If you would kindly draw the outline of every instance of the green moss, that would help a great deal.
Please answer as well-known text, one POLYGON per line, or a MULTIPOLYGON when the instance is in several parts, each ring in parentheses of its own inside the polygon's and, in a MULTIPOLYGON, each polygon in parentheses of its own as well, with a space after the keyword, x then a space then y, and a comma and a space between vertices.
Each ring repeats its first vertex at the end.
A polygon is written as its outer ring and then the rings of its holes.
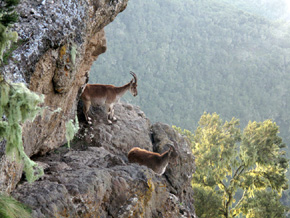
POLYGON ((74 124, 72 119, 69 120, 66 124, 66 136, 68 147, 70 147, 70 142, 74 137, 77 132, 78 132, 79 128, 79 124, 77 116, 75 118, 75 124, 74 124))
POLYGON ((30 91, 24 84, 20 83, 15 83, 9 84, 2 78, 0 81, 1 92, 0 93, 0 116, 6 115, 6 120, 2 120, 0 123, 0 139, 5 137, 6 141, 6 153, 7 157, 21 161, 24 163, 24 170, 26 177, 29 182, 33 182, 41 176, 43 175, 43 169, 41 168, 27 156, 25 152, 23 147, 22 136, 22 129, 21 124, 28 120, 32 121, 36 116, 42 109, 37 104, 44 102, 44 97, 35 93, 30 91))
POLYGON ((75 64, 76 56, 77 52, 75 44, 73 44, 71 48, 71 59, 74 66, 75 64))
POLYGON ((23 40, 19 40, 16 42, 11 43, 11 44, 10 48, 6 50, 3 54, 3 65, 7 65, 9 60, 12 56, 13 51, 17 49, 20 45, 24 44, 26 42, 23 40))
POLYGON ((17 32, 13 32, 9 30, 10 29, 6 27, 1 24, 0 25, 0 60, 3 61, 3 55, 6 49, 9 48, 12 42, 16 42, 18 37, 18 36, 17 32))

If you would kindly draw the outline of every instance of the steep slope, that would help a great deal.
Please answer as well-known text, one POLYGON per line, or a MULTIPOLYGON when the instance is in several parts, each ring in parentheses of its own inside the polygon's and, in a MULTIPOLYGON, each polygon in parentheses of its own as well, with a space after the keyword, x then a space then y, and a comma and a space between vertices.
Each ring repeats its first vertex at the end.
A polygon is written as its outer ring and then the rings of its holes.
MULTIPOLYGON (((78 0, 41 0, 22 0, 17 10, 20 15, 20 19, 15 28, 19 35, 21 45, 15 50, 9 63, 1 71, 5 78, 14 82, 23 82, 33 91, 44 95, 45 101, 43 105, 44 111, 32 122, 22 124, 24 148, 27 154, 40 165, 44 168, 45 174, 41 179, 31 184, 21 179, 23 165, 5 157, 5 141, 0 143, 0 192, 9 193, 32 209, 32 217, 137 217, 196 217, 194 208, 193 191, 191 187, 191 178, 194 171, 194 160, 189 143, 168 125, 159 123, 152 125, 139 108, 131 105, 121 104, 116 105, 115 111, 118 121, 111 126, 104 122, 104 112, 98 109, 93 113, 94 121, 91 127, 81 122, 81 128, 77 138, 72 144, 72 148, 59 147, 65 143, 65 123, 77 114, 77 108, 81 87, 87 82, 91 65, 101 53, 106 52, 106 41, 103 27, 112 21, 118 13, 125 9, 128 1, 78 0), (150 169, 143 166, 128 163, 127 154, 132 147, 137 146, 161 153, 168 149, 167 143, 171 143, 176 142, 177 155, 174 162, 170 162, 164 175, 159 177, 150 169)), ((83 120, 81 110, 79 117, 83 120)))
MULTIPOLYGON (((103 27, 114 20, 115 16, 126 8, 128 1, 113 2, 109 1, 81 0, 69 0, 71 1, 58 0, 54 1, 50 0, 39 1, 31 0, 22 0, 17 9, 20 15, 19 20, 14 29, 19 35, 19 41, 20 45, 13 53, 12 57, 7 65, 1 71, 6 79, 15 82, 24 82, 31 90, 44 95, 45 99, 43 107, 46 108, 41 115, 36 118, 34 122, 23 124, 23 142, 27 155, 41 154, 58 147, 65 142, 65 123, 70 119, 75 117, 76 105, 78 98, 78 93, 80 88, 86 81, 91 64, 96 60, 99 54, 105 52, 106 48, 106 41, 104 34, 103 27), (57 109, 62 109, 57 112, 53 111, 57 109)), ((22 165, 9 160, 1 152, 0 171, 0 190, 8 193, 14 189, 22 174, 22 165)), ((5 145, 1 143, 1 151, 5 145)))
MULTIPOLYGON (((127 80, 127 71, 132 70, 138 75, 140 82, 139 91, 143 98, 133 99, 153 121, 161 121, 194 131, 200 118, 204 111, 220 114, 223 119, 229 120, 233 117, 240 119, 243 127, 251 120, 261 121, 271 118, 281 127, 281 134, 284 140, 289 144, 290 140, 288 132, 290 124, 289 113, 290 98, 288 94, 290 83, 290 46, 289 42, 290 28, 289 23, 282 22, 272 22, 264 17, 255 15, 227 3, 216 0, 195 1, 187 0, 183 1, 171 0, 160 1, 156 0, 143 1, 138 0, 130 2, 127 9, 129 13, 121 14, 106 30, 110 45, 108 51, 92 66, 90 82, 121 84, 127 80), (120 72, 118 77, 112 72, 120 72)), ((133 101, 129 95, 126 100, 133 101)))
POLYGON ((35 160, 45 166, 45 175, 42 179, 31 184, 26 182, 19 184, 12 195, 33 209, 33 217, 93 217, 138 218, 142 217, 147 218, 158 217, 162 218, 183 217, 195 217, 193 195, 191 184, 192 175, 194 171, 194 159, 191 152, 190 146, 185 138, 177 133, 169 125, 158 123, 152 125, 139 108, 128 104, 116 104, 114 113, 119 120, 112 125, 107 125, 105 113, 99 109, 95 111, 92 125, 81 123, 82 128, 79 133, 79 138, 74 141, 71 149, 63 147, 35 160), (164 175, 160 176, 155 174, 152 170, 146 167, 128 163, 127 154, 130 149, 136 146, 161 153, 168 149, 168 144, 174 141, 176 142, 177 157, 170 160, 164 175))

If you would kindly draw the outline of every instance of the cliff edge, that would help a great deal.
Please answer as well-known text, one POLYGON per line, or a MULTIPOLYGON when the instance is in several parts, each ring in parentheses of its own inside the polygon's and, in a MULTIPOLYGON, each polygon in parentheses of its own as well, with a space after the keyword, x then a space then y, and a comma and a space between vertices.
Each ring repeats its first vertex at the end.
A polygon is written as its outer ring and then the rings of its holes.
MULTIPOLYGON (((65 123, 76 116, 81 87, 87 82, 91 66, 100 54, 106 51, 106 40, 103 28, 115 19, 118 13, 122 12, 127 6, 127 0, 23 0, 17 8, 20 18, 14 29, 19 35, 19 46, 13 53, 8 65, 1 70, 5 78, 13 82, 24 82, 32 91, 44 95, 45 101, 42 106, 46 108, 34 121, 23 124, 23 140, 25 152, 44 168, 45 174, 41 179, 31 184, 21 180, 23 165, 10 160, 4 155, 5 143, 0 143, 0 191, 12 194, 15 198, 31 207, 33 217, 159 217, 196 217, 194 210, 193 192, 191 186, 191 178, 194 171, 194 160, 189 143, 169 126, 161 123, 151 124, 149 120, 138 107, 126 104, 116 104, 114 113, 119 120, 112 125, 108 125, 105 121, 105 116, 102 108, 95 108, 92 113, 93 121, 92 125, 81 122, 81 127, 70 148, 63 146, 66 142, 65 135, 65 123), (127 154, 130 149, 135 146, 161 153, 168 149, 166 143, 176 141, 177 157, 174 162, 170 162, 163 176, 159 176, 146 167, 128 163, 127 154)), ((83 119, 80 109, 78 118, 83 119)))
MULTIPOLYGON (((98 55, 106 51, 106 43, 105 34, 103 28, 113 20, 122 11, 126 8, 128 0, 117 1, 93 0, 22 0, 17 9, 19 16, 19 22, 15 25, 14 29, 19 35, 18 48, 14 50, 8 64, 2 69, 0 69, 6 80, 14 82, 23 82, 34 92, 45 95, 44 112, 32 122, 26 122, 23 126, 23 142, 26 154, 30 156, 37 154, 44 154, 51 150, 57 148, 65 143, 65 123, 70 119, 74 119, 78 100, 78 94, 81 86, 86 83, 91 65, 97 59, 98 55), (58 108, 58 112, 54 111, 58 108)), ((0 191, 8 193, 12 191, 20 179, 22 174, 23 165, 10 161, 4 156, 5 143, 0 143, 0 191)))
POLYGON ((138 107, 123 103, 115 105, 115 116, 119 120, 112 125, 107 125, 106 116, 102 108, 95 108, 92 125, 80 122, 81 129, 73 141, 70 150, 66 145, 35 159, 45 170, 45 176, 32 184, 25 182, 19 184, 12 194, 14 197, 32 208, 34 217, 72 217, 137 218, 167 218, 196 217, 194 208, 193 191, 191 187, 191 181, 194 170, 194 159, 189 145, 186 139, 169 126, 161 123, 151 124, 142 111, 138 107), (176 142, 175 148, 178 156, 169 162, 165 172, 162 176, 157 175, 149 168, 135 164, 128 163, 127 153, 135 146, 160 153, 169 149, 167 143, 176 142))

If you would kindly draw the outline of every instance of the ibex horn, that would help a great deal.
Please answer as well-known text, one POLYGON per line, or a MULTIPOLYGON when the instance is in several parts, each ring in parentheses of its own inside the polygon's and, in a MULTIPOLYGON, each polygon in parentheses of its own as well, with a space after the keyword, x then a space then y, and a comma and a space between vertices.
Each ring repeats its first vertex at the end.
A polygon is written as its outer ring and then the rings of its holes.
POLYGON ((130 70, 130 74, 134 77, 135 82, 133 83, 137 83, 137 77, 135 73, 131 71, 130 70))

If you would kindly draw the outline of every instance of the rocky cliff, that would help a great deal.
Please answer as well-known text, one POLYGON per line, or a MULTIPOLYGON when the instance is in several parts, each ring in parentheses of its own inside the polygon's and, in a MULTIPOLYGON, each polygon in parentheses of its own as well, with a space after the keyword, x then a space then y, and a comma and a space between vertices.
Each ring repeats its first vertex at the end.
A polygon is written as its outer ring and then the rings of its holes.
MULTIPOLYGON (((15 82, 24 82, 31 90, 44 95, 45 99, 44 105, 47 109, 31 123, 25 123, 23 127, 23 140, 26 153, 30 156, 37 154, 44 154, 49 151, 62 145, 65 141, 65 123, 70 119, 75 117, 76 105, 80 88, 86 82, 90 67, 100 54, 106 51, 106 41, 103 27, 113 21, 117 14, 126 8, 127 1, 81 0, 22 0, 17 9, 20 16, 19 22, 15 26, 15 30, 19 35, 19 40, 20 46, 14 51, 9 63, 5 68, 0 70, 4 73, 5 78, 15 82), (52 111, 58 108, 62 110, 56 113, 52 111)), ((22 166, 8 160, 3 156, 1 160, 0 177, 1 185, 0 189, 9 192, 15 187, 21 176, 22 166)))
POLYGON ((45 175, 42 179, 31 184, 24 182, 18 185, 12 195, 31 207, 33 211, 33 217, 108 217, 123 218, 134 217, 138 218, 165 217, 171 218, 184 217, 195 217, 193 201, 193 192, 190 184, 193 171, 193 164, 194 160, 186 140, 169 126, 165 124, 158 123, 151 125, 149 121, 138 107, 125 104, 116 104, 115 113, 118 121, 112 125, 107 125, 105 113, 98 107, 94 113, 92 126, 81 122, 81 128, 70 149, 65 146, 34 159, 45 168, 45 175), (169 163, 164 175, 159 176, 146 167, 128 163, 127 154, 132 147, 136 146, 161 153, 168 149, 167 143, 176 142, 177 157, 169 163))
MULTIPOLYGON (((115 105, 115 113, 118 121, 112 125, 108 125, 104 120, 104 113, 102 109, 98 108, 93 111, 93 125, 88 125, 81 122, 81 128, 70 149, 61 146, 65 143, 65 123, 76 115, 80 89, 87 81, 91 65, 106 48, 106 41, 103 28, 125 9, 127 4, 127 0, 22 0, 17 9, 20 15, 20 19, 15 28, 19 35, 20 46, 14 51, 9 63, 2 71, 6 79, 16 82, 24 82, 33 91, 45 95, 44 110, 34 121, 23 124, 23 140, 26 153, 45 168, 45 175, 40 180, 30 184, 21 179, 23 166, 6 158, 3 152, 5 144, 1 143, 0 156, 0 191, 10 193, 20 201, 32 208, 33 217, 195 217, 193 202, 193 194, 190 183, 192 174, 194 170, 194 159, 191 153, 190 146, 184 138, 167 125, 159 123, 152 125, 141 110, 135 106, 124 104, 115 105), (132 147, 136 146, 160 153, 168 149, 166 143, 176 141, 176 157, 174 161, 170 162, 164 175, 160 177, 146 167, 128 163, 127 154, 132 147), (62 110, 56 112, 57 107, 62 110)), ((78 116, 82 121, 82 112, 78 116)))

